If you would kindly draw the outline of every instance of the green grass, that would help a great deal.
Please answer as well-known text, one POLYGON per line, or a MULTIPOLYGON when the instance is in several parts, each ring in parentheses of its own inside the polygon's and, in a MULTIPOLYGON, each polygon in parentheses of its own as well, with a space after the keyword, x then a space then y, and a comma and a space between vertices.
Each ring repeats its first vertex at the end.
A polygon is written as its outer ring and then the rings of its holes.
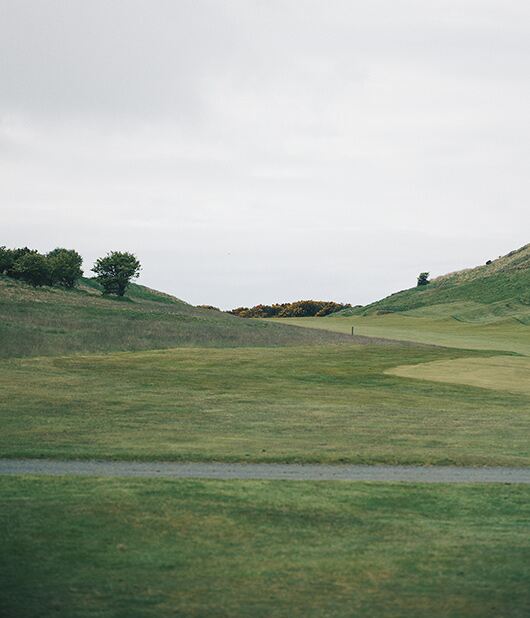
POLYGON ((60 617, 68 618, 105 617, 141 618, 173 616, 332 617, 371 616, 395 618, 527 617, 530 612, 530 551, 529 508, 530 488, 523 486, 436 486, 387 484, 299 482, 127 480, 75 478, 0 477, 0 583, 0 613, 7 618, 60 617))
POLYGON ((337 334, 302 331, 277 324, 270 325, 242 319, 217 311, 197 308, 175 298, 138 285, 131 285, 125 299, 102 297, 96 282, 84 279, 80 288, 72 290, 49 288, 36 289, 15 280, 0 276, 0 358, 163 348, 182 346, 221 346, 294 345, 333 342, 339 341, 337 334))
POLYGON ((57 358, 16 359, 0 362, 0 452, 3 457, 109 458, 159 460, 281 461, 503 465, 529 465, 530 396, 526 395, 384 375, 386 370, 396 366, 467 357, 472 358, 491 356, 487 353, 412 346, 343 346, 245 349, 188 349, 57 358))
POLYGON ((496 260, 490 264, 449 274, 435 279, 429 284, 395 293, 383 299, 359 308, 346 309, 336 314, 341 316, 356 315, 368 315, 376 313, 401 312, 440 305, 453 305, 452 311, 459 313, 457 305, 462 304, 465 310, 461 317, 466 321, 494 321, 500 317, 510 316, 530 326, 530 243, 518 250, 496 260))
POLYGON ((427 311, 377 315, 341 317, 273 319, 274 321, 290 325, 302 326, 308 329, 326 329, 338 333, 351 334, 351 327, 355 326, 355 334, 453 347, 457 348, 508 351, 530 356, 530 327, 512 319, 507 319, 490 323, 470 323, 435 313, 436 307, 431 307, 427 315, 427 311))
POLYGON ((405 365, 387 370, 387 374, 410 378, 469 385, 492 389, 501 389, 516 393, 523 393, 530 396, 530 357, 500 356, 487 358, 466 358, 429 362, 416 365, 405 365))

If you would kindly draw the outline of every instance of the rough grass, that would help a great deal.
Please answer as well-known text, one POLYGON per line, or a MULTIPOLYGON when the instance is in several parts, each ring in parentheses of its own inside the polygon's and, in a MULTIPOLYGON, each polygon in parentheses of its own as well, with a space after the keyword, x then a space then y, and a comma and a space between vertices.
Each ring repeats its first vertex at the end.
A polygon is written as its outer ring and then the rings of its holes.
POLYGON ((137 350, 186 346, 223 346, 294 345, 340 341, 344 337, 324 332, 314 333, 285 327, 278 324, 266 324, 242 319, 217 311, 197 308, 172 297, 141 286, 132 285, 124 299, 102 297, 96 283, 85 279, 79 289, 42 288, 38 289, 6 277, 0 277, 0 358, 53 355, 121 350, 137 350))
POLYGON ((380 312, 403 312, 435 305, 457 303, 468 304, 466 314, 460 317, 469 321, 490 319, 495 320, 501 315, 509 315, 530 325, 530 243, 518 250, 496 260, 490 264, 449 274, 435 279, 428 285, 397 292, 383 299, 360 308, 346 309, 335 315, 368 315, 380 312), (471 302, 475 307, 468 306, 471 302))
POLYGON ((451 618, 526 618, 530 613, 530 571, 529 488, 524 486, 420 486, 360 483, 132 480, 0 477, 0 587, 0 614, 6 618, 159 617, 181 616, 326 617, 451 618))
POLYGON ((319 462, 529 465, 530 396, 384 375, 385 370, 400 365, 489 355, 485 353, 412 346, 351 346, 243 349, 189 349, 58 358, 14 359, 0 363, 0 424, 0 454, 5 457, 113 458, 155 460, 294 461, 319 462))

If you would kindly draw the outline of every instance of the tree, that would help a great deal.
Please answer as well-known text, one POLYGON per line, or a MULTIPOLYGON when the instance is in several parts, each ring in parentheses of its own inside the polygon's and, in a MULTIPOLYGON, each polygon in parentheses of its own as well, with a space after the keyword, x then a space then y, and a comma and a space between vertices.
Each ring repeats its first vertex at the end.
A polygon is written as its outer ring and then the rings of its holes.
POLYGON ((12 250, 8 249, 4 246, 0 246, 0 275, 6 273, 12 268, 14 260, 12 250))
POLYGON ((35 251, 30 251, 21 255, 14 263, 12 268, 13 276, 29 283, 34 286, 41 286, 50 284, 50 269, 49 264, 45 256, 35 251))
POLYGON ((423 272, 419 274, 417 281, 417 286, 423 286, 429 284, 429 272, 423 272))
POLYGON ((62 248, 57 248, 47 254, 47 258, 50 270, 52 284, 58 284, 69 288, 74 287, 83 273, 81 268, 82 264, 82 256, 74 250, 69 250, 62 248))
POLYGON ((111 252, 104 257, 97 260, 92 270, 96 275, 97 281, 103 286, 104 294, 114 294, 119 296, 123 296, 132 278, 138 278, 141 268, 140 263, 134 254, 126 252, 111 252))
POLYGON ((16 262, 24 255, 38 252, 34 250, 30 250, 28 247, 12 249, 2 248, 0 259, 0 273, 6 272, 4 273, 11 277, 17 277, 14 267, 16 262))

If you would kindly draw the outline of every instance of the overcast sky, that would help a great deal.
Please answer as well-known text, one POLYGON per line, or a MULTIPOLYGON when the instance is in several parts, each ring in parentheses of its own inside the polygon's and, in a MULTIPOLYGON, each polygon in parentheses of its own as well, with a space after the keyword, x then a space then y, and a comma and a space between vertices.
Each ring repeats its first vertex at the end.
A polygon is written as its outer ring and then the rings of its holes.
POLYGON ((234 0, 0 0, 0 245, 29 245, 45 252, 59 245, 80 250, 88 272, 95 258, 113 249, 134 251, 143 263, 141 282, 189 301, 226 307, 310 298, 365 303, 413 284, 419 271, 428 270, 434 275, 480 263, 530 242, 530 3, 526 0, 383 1, 234 0))

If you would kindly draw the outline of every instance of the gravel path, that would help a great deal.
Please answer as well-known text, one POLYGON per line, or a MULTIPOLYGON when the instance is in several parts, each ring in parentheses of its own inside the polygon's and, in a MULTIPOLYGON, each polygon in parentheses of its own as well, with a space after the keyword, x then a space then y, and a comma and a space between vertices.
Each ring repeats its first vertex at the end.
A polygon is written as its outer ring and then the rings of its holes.
POLYGON ((430 467, 412 466, 296 464, 197 463, 155 462, 86 461, 76 460, 65 461, 38 459, 0 459, 0 474, 16 474, 59 475, 117 477, 144 477, 222 479, 304 480, 321 480, 325 481, 338 480, 363 481, 446 483, 519 483, 530 484, 530 468, 485 467, 477 468, 446 466, 430 467))

